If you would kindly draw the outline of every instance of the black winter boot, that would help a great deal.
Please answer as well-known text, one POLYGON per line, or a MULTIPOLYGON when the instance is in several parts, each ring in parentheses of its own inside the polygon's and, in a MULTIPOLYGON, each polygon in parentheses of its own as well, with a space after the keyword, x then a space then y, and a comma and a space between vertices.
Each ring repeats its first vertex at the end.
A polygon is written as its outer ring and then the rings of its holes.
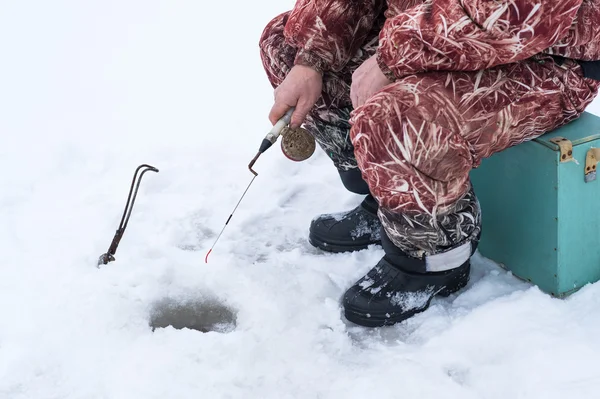
POLYGON ((406 254, 396 247, 390 248, 391 243, 383 231, 381 235, 386 254, 377 265, 351 287, 344 295, 343 302, 345 316, 350 322, 367 327, 379 327, 399 323, 428 308, 432 299, 437 295, 446 296, 458 291, 468 284, 470 272, 470 257, 475 251, 477 244, 467 245, 467 253, 458 254, 462 257, 468 256, 467 260, 458 267, 446 271, 436 272, 426 272, 425 260, 411 257, 406 254))
POLYGON ((367 196, 360 205, 351 211, 335 214, 327 214, 321 215, 314 219, 311 224, 309 234, 309 241, 312 245, 325 251, 338 253, 343 252, 350 252, 366 249, 369 245, 381 243, 380 232, 381 224, 377 215, 378 205, 375 199, 370 195, 367 196))

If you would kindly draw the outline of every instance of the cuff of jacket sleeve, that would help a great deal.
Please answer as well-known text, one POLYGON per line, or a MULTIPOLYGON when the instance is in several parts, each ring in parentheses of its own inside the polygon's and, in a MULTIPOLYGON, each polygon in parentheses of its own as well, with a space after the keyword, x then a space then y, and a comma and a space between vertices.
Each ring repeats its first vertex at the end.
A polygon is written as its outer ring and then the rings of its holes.
POLYGON ((383 73, 389 80, 393 82, 397 80, 396 76, 393 72, 383 60, 380 52, 377 52, 376 59, 379 66, 379 67, 383 73))
POLYGON ((309 51, 299 50, 295 58, 294 65, 301 65, 310 67, 314 69, 319 73, 323 74, 327 68, 326 62, 321 58, 313 53, 309 51))

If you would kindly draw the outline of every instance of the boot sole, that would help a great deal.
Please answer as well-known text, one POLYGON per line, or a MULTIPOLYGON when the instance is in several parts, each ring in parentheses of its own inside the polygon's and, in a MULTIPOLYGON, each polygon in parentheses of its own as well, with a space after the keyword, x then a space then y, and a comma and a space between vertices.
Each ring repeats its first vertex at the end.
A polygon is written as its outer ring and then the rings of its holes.
POLYGON ((367 249, 372 245, 381 245, 381 241, 376 241, 363 244, 355 244, 335 243, 327 242, 319 238, 311 233, 308 239, 310 244, 324 251, 334 253, 342 253, 359 251, 367 249))
POLYGON ((397 315, 391 315, 388 317, 384 314, 366 314, 355 312, 351 310, 345 310, 344 315, 348 321, 360 326, 370 328, 391 326, 402 322, 416 315, 425 311, 429 308, 432 297, 424 308, 411 310, 411 311, 397 315))

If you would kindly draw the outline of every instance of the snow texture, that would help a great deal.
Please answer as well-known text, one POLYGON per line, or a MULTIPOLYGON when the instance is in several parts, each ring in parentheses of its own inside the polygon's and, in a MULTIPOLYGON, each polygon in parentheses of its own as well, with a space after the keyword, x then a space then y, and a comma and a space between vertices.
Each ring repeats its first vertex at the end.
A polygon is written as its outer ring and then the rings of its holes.
POLYGON ((357 238, 369 235, 371 240, 380 240, 380 232, 379 228, 373 228, 373 223, 369 224, 369 220, 362 215, 359 215, 359 220, 354 230, 351 231, 350 234, 353 239, 357 239, 357 238))
POLYGON ((434 292, 434 289, 428 287, 428 289, 424 291, 416 292, 399 292, 395 293, 391 299, 391 303, 395 306, 399 307, 404 312, 411 310, 420 309, 426 306, 429 299, 434 292))
POLYGON ((381 247, 350 254, 328 255, 310 246, 306 238, 309 221, 317 214, 352 209, 361 199, 345 191, 328 158, 319 151, 307 162, 291 163, 275 147, 255 165, 259 175, 206 264, 203 258, 252 177, 246 167, 270 127, 267 116, 272 104, 272 91, 261 68, 257 45, 262 28, 273 16, 292 7, 293 1, 233 2, 226 3, 183 0, 79 1, 27 2, 7 1, 0 3, 0 222, 0 399, 331 398, 596 398, 600 381, 600 284, 591 285, 565 300, 553 299, 476 254, 470 285, 459 295, 434 300, 430 309, 398 326, 370 330, 348 324, 340 313, 340 296, 382 257, 381 247), (171 327, 152 329, 149 322, 167 303, 177 307, 205 303, 208 309, 223 309, 226 324, 208 333, 171 327), (143 162, 158 167, 161 173, 145 175, 127 232, 112 263, 97 270, 97 257, 106 251, 119 222, 134 169, 143 162))

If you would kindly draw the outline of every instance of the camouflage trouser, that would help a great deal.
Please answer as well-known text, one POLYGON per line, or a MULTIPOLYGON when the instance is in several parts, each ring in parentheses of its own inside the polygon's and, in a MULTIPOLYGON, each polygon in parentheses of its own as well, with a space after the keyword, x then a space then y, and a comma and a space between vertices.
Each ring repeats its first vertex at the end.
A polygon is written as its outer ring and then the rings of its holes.
MULTIPOLYGON (((412 75, 394 82, 372 97, 360 108, 352 110, 349 94, 352 72, 377 49, 377 28, 353 60, 339 73, 325 72, 323 96, 312 111, 305 126, 329 155, 338 169, 345 170, 359 168, 379 206, 379 216, 387 235, 396 246, 412 256, 425 257, 449 252, 477 241, 481 230, 480 208, 469 179, 469 170, 478 166, 481 160, 509 147, 534 138, 577 118, 594 98, 598 89, 598 82, 582 77, 580 66, 572 60, 556 61, 550 56, 537 56, 524 61, 475 72, 431 72, 412 75)), ((280 84, 293 64, 296 50, 285 43, 282 32, 288 14, 283 14, 271 21, 264 31, 260 43, 262 60, 269 79, 274 87, 280 84)))

